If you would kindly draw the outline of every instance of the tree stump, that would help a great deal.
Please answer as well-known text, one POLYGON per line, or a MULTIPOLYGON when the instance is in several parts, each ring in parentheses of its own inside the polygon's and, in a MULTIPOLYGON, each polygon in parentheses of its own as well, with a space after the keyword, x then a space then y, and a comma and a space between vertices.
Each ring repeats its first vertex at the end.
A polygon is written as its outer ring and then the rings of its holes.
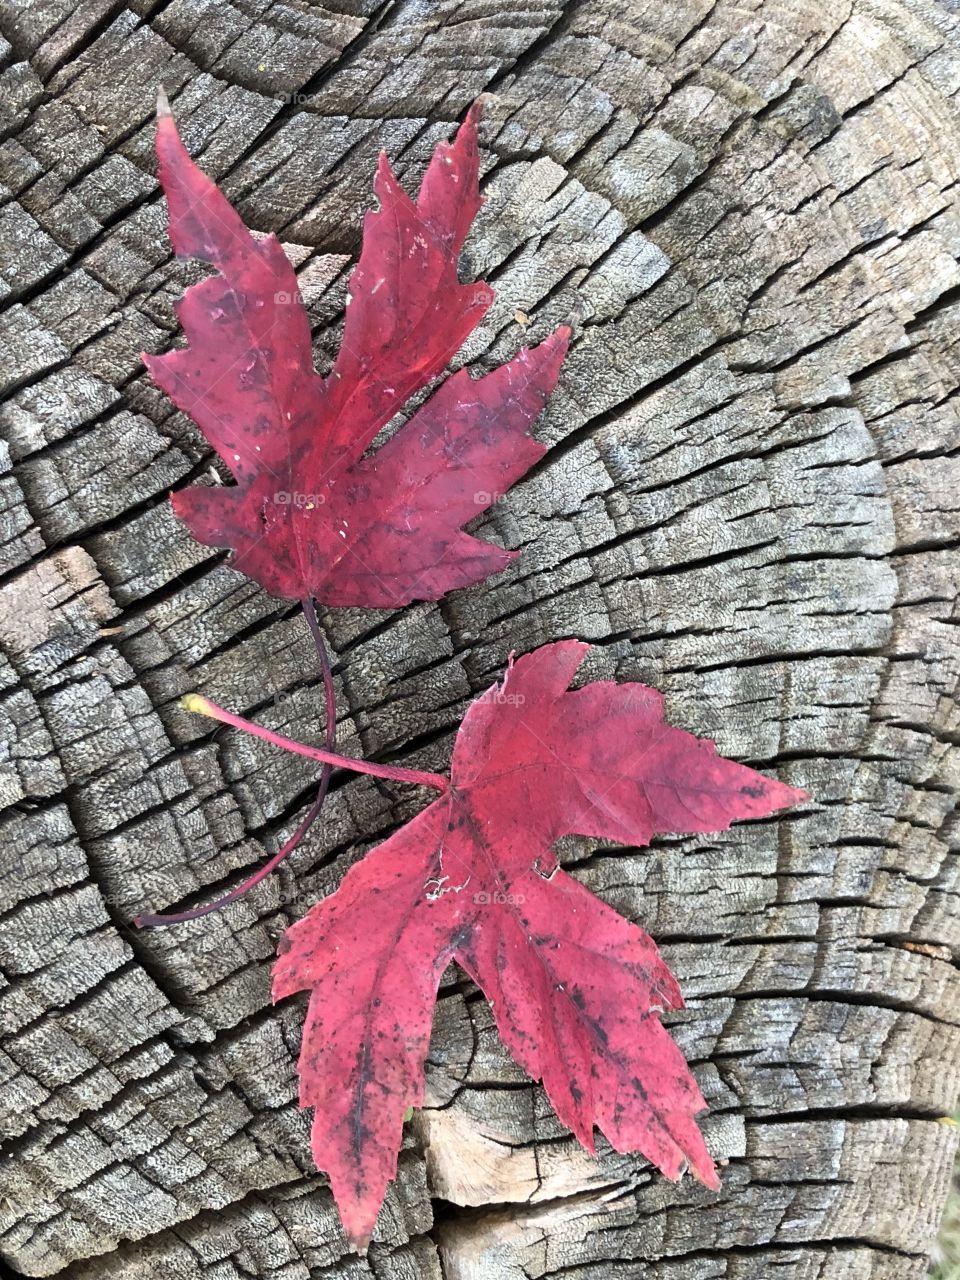
POLYGON ((3 762, 0 1254, 9 1273, 77 1280, 297 1280, 374 1275, 390 1280, 696 1280, 920 1278, 951 1175, 960 1044, 956 946, 960 508, 960 200, 960 21, 948 0, 555 1, 498 6, 476 0, 286 0, 3 0, 0 376, 3 383, 2 705, 11 744, 3 762), (183 713, 177 699, 193 689, 293 735, 323 738, 323 695, 303 617, 250 584, 173 521, 166 493, 208 471, 212 457, 196 430, 149 382, 139 358, 180 341, 171 305, 199 268, 171 259, 152 152, 154 99, 164 84, 189 149, 258 231, 277 231, 298 268, 322 371, 330 367, 378 149, 387 150, 409 190, 479 92, 491 92, 481 130, 486 205, 467 244, 462 273, 491 280, 499 298, 459 360, 486 370, 573 315, 577 340, 538 432, 551 452, 477 527, 523 555, 487 585, 397 612, 331 611, 324 616, 343 711, 339 749, 444 770, 460 715, 516 652, 568 635, 594 642, 584 678, 640 679, 665 691, 671 720, 810 792, 811 804, 779 819, 633 851, 571 840, 562 858, 598 895, 652 932, 681 982, 690 1006, 670 1024, 710 1103, 704 1131, 724 1170, 721 1194, 663 1180, 639 1157, 583 1153, 499 1044, 485 1000, 453 970, 441 990, 429 1062, 427 1106, 408 1124, 399 1169, 366 1261, 346 1249, 326 1181, 313 1167, 294 1074, 304 1004, 269 1005, 270 963, 278 934, 423 801, 407 787, 344 779, 304 848, 238 906, 181 928, 135 932, 135 912, 204 901, 240 881, 291 829, 316 785, 311 765, 183 713))

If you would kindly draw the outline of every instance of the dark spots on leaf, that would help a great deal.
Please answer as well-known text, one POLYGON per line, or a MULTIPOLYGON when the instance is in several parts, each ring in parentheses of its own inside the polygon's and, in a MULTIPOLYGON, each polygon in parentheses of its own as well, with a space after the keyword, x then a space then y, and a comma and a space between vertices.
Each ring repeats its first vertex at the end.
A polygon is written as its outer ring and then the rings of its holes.
POLYGON ((648 1096, 647 1091, 638 1076, 634 1076, 631 1081, 631 1085, 641 1098, 646 1100, 648 1096))
POLYGON ((454 932, 451 938, 451 942, 455 950, 462 952, 465 956, 470 942, 471 942, 474 930, 474 926, 472 922, 467 922, 454 932))
MULTIPOLYGON (((433 1003, 427 984, 397 972, 403 938, 425 970, 454 953, 492 994, 506 1041, 543 1065, 578 1108, 577 1126, 588 1138, 595 1118, 594 1096, 631 1125, 644 1094, 638 1077, 633 1095, 624 1082, 647 1071, 668 1135, 678 1101, 696 1097, 695 1087, 673 1058, 659 1057, 655 1029, 633 994, 664 996, 629 946, 617 951, 622 927, 588 895, 543 890, 556 869, 553 856, 533 857, 557 818, 568 818, 569 784, 514 770, 544 711, 532 704, 526 730, 511 711, 500 717, 507 748, 491 737, 489 789, 470 802, 451 785, 445 811, 424 826, 439 847, 444 824, 451 835, 443 852, 418 845, 415 859, 389 862, 399 845, 380 855, 391 876, 371 874, 360 902, 346 894, 323 907, 308 931, 280 941, 287 985, 313 986, 301 1071, 304 1097, 331 1098, 314 1116, 314 1145, 358 1203, 351 1206, 356 1241, 366 1244, 381 1187, 373 1168, 387 1138, 382 1111, 408 1098, 411 1083, 393 1068, 422 1068, 421 1003, 433 1003), (447 896, 425 908, 420 890, 425 862, 447 896), (407 908, 375 881, 397 885, 410 876, 407 908), (512 841, 503 821, 521 811, 525 831, 512 841), (578 1051, 563 1059, 568 1029, 578 1051), (509 908, 498 913, 479 909, 486 901, 509 908)), ((439 598, 452 584, 469 586, 473 551, 450 556, 465 468, 477 467, 477 491, 469 514, 492 504, 496 476, 511 477, 530 450, 528 429, 554 383, 567 332, 559 329, 541 358, 527 350, 496 377, 475 382, 461 372, 455 414, 443 415, 418 440, 416 427, 391 452, 349 458, 326 480, 306 481, 324 451, 325 400, 315 401, 312 378, 278 346, 263 343, 252 351, 242 329, 250 307, 267 307, 269 278, 241 263, 233 283, 208 285, 193 299, 218 300, 222 310, 208 310, 221 329, 176 358, 186 366, 181 399, 202 407, 201 393, 219 369, 230 420, 215 429, 247 444, 218 449, 247 470, 257 470, 256 443, 271 457, 280 444, 276 409, 283 419, 284 488, 324 486, 315 507, 272 500, 274 478, 266 474, 243 486, 220 519, 226 540, 241 548, 239 564, 278 595, 299 598, 306 578, 334 604, 401 605, 414 596, 415 579, 429 598, 439 598)), ((410 377, 442 363, 443 341, 466 304, 490 301, 486 285, 458 286, 452 258, 431 228, 416 219, 396 182, 381 171, 384 212, 367 218, 367 265, 354 273, 354 315, 372 296, 385 317, 398 322, 419 310, 431 317, 414 349, 400 341, 351 345, 327 386, 358 374, 370 382, 346 387, 358 442, 390 397, 416 390, 410 377), (442 288, 424 267, 443 267, 442 288)), ((614 777, 630 755, 624 748, 644 726, 607 684, 594 687, 610 709, 590 724, 568 715, 557 730, 595 746, 591 768, 614 777)), ((741 794, 741 814, 755 814, 771 791, 767 781, 734 767, 723 782, 726 796, 741 794)), ((677 732, 677 758, 660 759, 677 773, 698 777, 694 738, 677 732)), ((285 288, 294 276, 275 240, 253 252, 285 288)), ((651 810, 683 805, 668 782, 650 801, 651 810)), ((548 648, 522 661, 553 670, 549 656, 572 651, 548 648)), ((650 816, 651 828, 675 830, 673 811, 650 816)), ((641 694, 643 714, 659 710, 659 696, 641 694)), ((198 244, 217 234, 185 221, 198 244)), ((660 1114, 650 1107, 641 1118, 648 1127, 660 1114)), ((461 161, 462 146, 440 154, 461 161)), ((195 170, 180 175, 189 191, 195 170)))

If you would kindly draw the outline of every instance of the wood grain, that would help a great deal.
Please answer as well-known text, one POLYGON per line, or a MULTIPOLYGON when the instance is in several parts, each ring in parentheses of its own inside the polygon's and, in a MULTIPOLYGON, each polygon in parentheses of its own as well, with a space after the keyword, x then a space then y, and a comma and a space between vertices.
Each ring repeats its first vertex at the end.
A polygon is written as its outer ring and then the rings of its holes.
POLYGON ((960 1086, 957 875, 960 282, 960 14, 932 0, 567 0, 438 0, 229 0, 0 0, 0 437, 0 709, 9 745, 1 762, 0 999, 0 1258, 13 1274, 80 1280, 305 1280, 373 1275, 389 1280, 715 1280, 907 1280, 922 1276, 950 1177, 957 1132, 941 1122, 960 1086), (323 697, 303 619, 246 582, 174 523, 165 495, 212 465, 200 435, 150 384, 138 356, 179 342, 172 303, 198 268, 171 260, 151 148, 157 84, 167 87, 187 145, 259 232, 277 231, 302 275, 322 371, 330 365, 378 148, 386 148, 409 188, 479 91, 492 92, 482 128, 485 204, 462 267, 493 282, 499 299, 460 360, 486 370, 573 315, 577 338, 539 432, 551 452, 480 525, 523 556, 495 582, 398 613, 339 611, 324 617, 343 712, 339 749, 444 769, 461 712, 515 651, 572 634, 595 643, 583 678, 643 679, 665 690, 671 720, 815 797, 784 819, 631 851, 571 840, 563 859, 595 891, 658 938, 690 1001, 672 1027, 710 1102, 707 1139, 725 1166, 722 1193, 663 1182, 637 1157, 582 1154, 499 1044, 487 1006, 461 974, 449 973, 435 1020, 427 1107, 414 1118, 368 1260, 347 1253, 324 1179, 313 1170, 293 1072, 303 1005, 269 1006, 269 963, 279 933, 420 803, 410 791, 359 778, 340 783, 307 846, 239 906, 182 928, 135 933, 133 913, 204 900, 241 880, 292 829, 316 782, 308 764, 185 715, 176 700, 191 688, 295 735, 321 740, 323 697))

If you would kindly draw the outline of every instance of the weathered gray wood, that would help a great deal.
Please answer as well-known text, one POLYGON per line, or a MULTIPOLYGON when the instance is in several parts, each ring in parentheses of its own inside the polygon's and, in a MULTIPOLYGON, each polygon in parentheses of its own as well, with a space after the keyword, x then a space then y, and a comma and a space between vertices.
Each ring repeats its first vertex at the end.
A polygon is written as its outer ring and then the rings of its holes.
POLYGON ((0 530, 0 704, 10 746, 2 764, 0 1257, 16 1273, 76 1280, 387 1277, 391 1280, 576 1280, 921 1277, 947 1186, 957 1138, 939 1119, 954 1106, 960 1074, 957 877, 960 282, 960 28, 954 5, 912 0, 470 2, 253 0, 0 0, 0 287, 0 530), (462 359, 485 368, 573 313, 578 339, 540 431, 553 450, 483 525, 524 554, 497 582, 392 615, 345 610, 325 617, 343 711, 341 746, 443 768, 461 711, 515 650, 571 633, 596 642, 586 675, 645 679, 666 691, 671 719, 813 793, 814 803, 782 820, 632 852, 571 841, 564 856, 588 884, 658 937, 690 1000, 673 1028, 712 1106, 705 1132, 726 1167, 722 1193, 663 1182, 638 1158, 582 1154, 498 1043, 487 1005, 454 973, 437 1008, 426 1109, 414 1118, 368 1261, 347 1253, 325 1181, 312 1168, 293 1072, 303 1005, 269 1006, 269 962, 278 933, 419 802, 411 793, 358 778, 339 787, 309 844, 238 907, 179 929, 135 934, 130 915, 233 885, 293 823, 315 780, 306 763, 205 727, 176 706, 191 687, 300 735, 321 733, 322 701, 303 620, 241 579, 173 523, 165 492, 210 464, 198 434, 147 381, 138 356, 176 341, 171 303, 195 270, 171 260, 151 156, 153 95, 163 81, 190 147, 258 230, 279 232, 303 275, 322 368, 330 360, 377 149, 386 147, 409 185, 479 91, 494 91, 482 128, 486 204, 463 267, 493 280, 499 300, 462 359))

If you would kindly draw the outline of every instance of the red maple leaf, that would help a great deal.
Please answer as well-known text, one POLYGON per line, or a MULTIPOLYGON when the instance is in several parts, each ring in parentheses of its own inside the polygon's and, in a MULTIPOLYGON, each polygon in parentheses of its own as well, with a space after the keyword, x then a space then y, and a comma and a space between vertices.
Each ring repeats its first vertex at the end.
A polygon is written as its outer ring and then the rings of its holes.
MULTIPOLYGON (((432 1013, 441 973, 454 958, 490 999, 504 1043, 531 1077, 541 1080, 559 1117, 591 1151, 595 1125, 618 1151, 639 1151, 673 1180, 687 1164, 700 1181, 715 1189, 719 1180, 694 1118, 706 1104, 680 1052, 660 1022, 657 1011, 683 1007, 679 988, 648 935, 610 909, 557 865, 553 842, 571 832, 643 846, 658 832, 689 833, 723 830, 735 819, 761 817, 804 798, 804 793, 716 755, 714 744, 664 723, 662 695, 640 684, 600 682, 566 691, 588 645, 563 640, 510 663, 505 678, 470 706, 458 733, 446 793, 350 870, 339 888, 284 934, 274 972, 274 1000, 306 988, 311 994, 300 1059, 301 1105, 315 1107, 311 1146, 318 1166, 328 1172, 347 1236, 361 1249, 368 1241, 388 1182, 395 1176, 404 1110, 421 1103, 432 1013)), ((285 741, 195 698, 190 706, 327 761, 326 753, 285 741)))
POLYGON ((340 606, 397 607, 416 599, 434 599, 503 569, 516 555, 461 532, 546 451, 528 433, 557 379, 571 331, 565 326, 483 378, 457 372, 372 457, 362 457, 382 427, 444 368, 487 310, 495 294, 485 283, 462 285, 457 280, 457 257, 479 206, 477 124, 481 103, 473 105, 453 144, 440 143, 426 172, 416 203, 403 191, 382 154, 374 186, 380 208, 365 214, 362 251, 351 281, 342 343, 330 376, 322 379, 313 368, 310 327, 293 269, 275 235, 256 240, 214 183, 190 159, 162 99, 157 128, 158 173, 168 202, 170 236, 177 254, 206 260, 219 272, 188 289, 176 310, 190 345, 164 355, 142 357, 155 381, 196 423, 238 480, 235 487, 191 487, 172 495, 173 508, 198 541, 232 549, 232 565, 278 596, 340 606))

